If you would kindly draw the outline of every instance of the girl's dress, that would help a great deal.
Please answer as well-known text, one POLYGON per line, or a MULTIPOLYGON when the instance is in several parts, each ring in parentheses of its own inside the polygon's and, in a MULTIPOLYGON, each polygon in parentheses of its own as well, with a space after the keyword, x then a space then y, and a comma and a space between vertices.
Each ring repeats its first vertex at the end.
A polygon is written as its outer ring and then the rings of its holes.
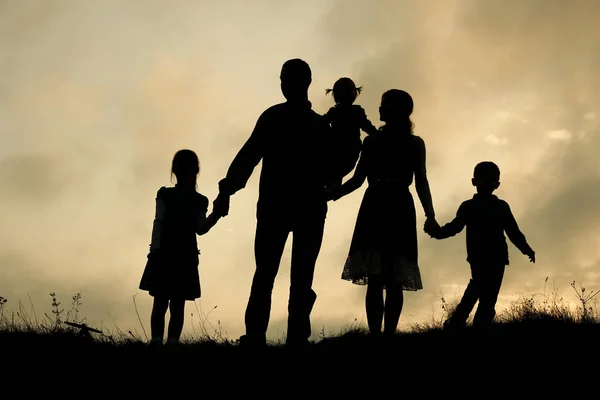
POLYGON ((341 144, 337 156, 336 164, 341 170, 339 175, 343 177, 350 173, 355 167, 360 155, 362 145, 361 134, 361 129, 367 134, 377 133, 377 129, 370 121, 367 117, 365 110, 359 105, 344 105, 339 104, 329 109, 325 116, 333 131, 336 142, 341 144))
POLYGON ((364 168, 368 183, 358 214, 349 252, 341 278, 359 285, 366 285, 370 276, 379 276, 383 282, 398 282, 404 290, 416 291, 423 288, 418 263, 418 255, 415 205, 409 187, 412 183, 414 173, 419 164, 417 153, 415 149, 415 142, 422 139, 414 135, 391 132, 383 126, 379 134, 365 138, 358 168, 364 168))
POLYGON ((148 291, 151 296, 172 299, 193 300, 201 297, 199 273, 199 252, 197 244, 197 234, 198 228, 206 216, 209 202, 206 197, 192 189, 177 186, 169 188, 161 187, 158 191, 156 197, 156 214, 152 234, 152 241, 147 263, 140 282, 139 289, 148 291))

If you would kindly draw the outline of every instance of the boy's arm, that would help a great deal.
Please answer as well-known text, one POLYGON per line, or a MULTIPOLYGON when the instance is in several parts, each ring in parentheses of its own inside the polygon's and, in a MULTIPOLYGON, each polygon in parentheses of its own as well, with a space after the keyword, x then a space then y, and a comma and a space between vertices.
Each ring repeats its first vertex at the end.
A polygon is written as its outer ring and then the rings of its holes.
POLYGON ((454 219, 450 222, 442 226, 438 229, 433 231, 431 234, 432 237, 438 239, 445 239, 456 235, 462 231, 466 225, 466 221, 467 217, 468 209, 467 203, 462 203, 458 210, 456 215, 454 219))
POLYGON ((521 231, 519 227, 508 203, 504 203, 505 210, 504 219, 504 229, 510 241, 520 250, 522 254, 529 256, 533 256, 535 254, 533 250, 529 245, 524 235, 521 231))

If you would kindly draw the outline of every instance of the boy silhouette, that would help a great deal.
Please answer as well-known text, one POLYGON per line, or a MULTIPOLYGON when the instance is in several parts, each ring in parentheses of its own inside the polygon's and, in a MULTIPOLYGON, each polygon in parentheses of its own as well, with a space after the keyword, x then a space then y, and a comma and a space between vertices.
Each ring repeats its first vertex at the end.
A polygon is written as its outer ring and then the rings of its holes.
POLYGON ((466 227, 467 260, 471 269, 471 278, 460 302, 453 313, 444 324, 445 329, 466 327, 467 318, 478 300, 479 304, 473 320, 473 327, 485 327, 491 324, 496 314, 495 307, 505 271, 505 266, 509 265, 508 248, 504 234, 505 232, 510 240, 523 254, 528 256, 531 262, 535 263, 535 253, 520 230, 507 202, 498 198, 493 192, 500 186, 500 170, 494 162, 485 161, 475 165, 472 183, 477 189, 477 193, 470 199, 463 202, 458 209, 456 216, 452 221, 438 228, 430 227, 425 231, 434 239, 445 239, 458 234, 466 227))

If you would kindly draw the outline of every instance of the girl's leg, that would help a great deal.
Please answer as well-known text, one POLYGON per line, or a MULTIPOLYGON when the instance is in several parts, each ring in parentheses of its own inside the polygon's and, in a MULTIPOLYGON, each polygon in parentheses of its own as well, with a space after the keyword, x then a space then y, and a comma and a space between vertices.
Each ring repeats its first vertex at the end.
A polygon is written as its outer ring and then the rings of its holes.
POLYGON ((170 318, 168 330, 168 342, 178 342, 180 338, 182 331, 184 323, 184 316, 185 300, 179 299, 175 300, 171 299, 169 307, 170 313, 170 318))
POLYGON ((151 331, 152 341, 162 344, 163 336, 164 338, 165 320, 165 315, 169 304, 169 300, 165 298, 159 297, 154 297, 153 306, 151 316, 151 331))
POLYGON ((381 279, 379 276, 369 276, 365 302, 367 318, 370 333, 374 335, 381 335, 381 330, 384 311, 383 291, 383 287, 381 279))
POLYGON ((396 332, 403 305, 403 292, 402 285, 394 282, 386 284, 386 292, 385 307, 384 336, 393 336, 396 332))

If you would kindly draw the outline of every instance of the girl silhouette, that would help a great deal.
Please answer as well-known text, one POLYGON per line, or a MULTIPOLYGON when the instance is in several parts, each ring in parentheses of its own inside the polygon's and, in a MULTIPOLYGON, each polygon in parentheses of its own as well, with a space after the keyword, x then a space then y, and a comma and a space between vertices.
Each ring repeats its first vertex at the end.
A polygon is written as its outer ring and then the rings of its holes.
POLYGON ((208 199, 196 191, 196 181, 199 170, 199 161, 197 155, 192 150, 182 149, 174 155, 171 172, 177 179, 174 187, 161 187, 156 194, 156 209, 152 232, 152 238, 147 263, 142 276, 139 288, 148 291, 154 298, 151 320, 151 345, 162 345, 164 333, 166 310, 170 309, 170 319, 168 329, 168 344, 178 343, 183 329, 185 301, 200 298, 201 292, 198 268, 199 264, 199 253, 196 236, 205 234, 215 225, 220 217, 212 212, 207 218, 208 199))
POLYGON ((403 305, 403 290, 417 291, 423 288, 418 263, 416 216, 414 201, 409 189, 414 177, 416 189, 427 218, 426 227, 437 226, 426 171, 426 151, 423 139, 413 134, 410 116, 413 110, 413 100, 407 92, 393 88, 383 94, 379 110, 380 120, 386 123, 376 135, 371 135, 365 138, 360 159, 353 176, 341 186, 331 192, 331 199, 336 200, 356 190, 367 180, 368 184, 358 214, 349 252, 341 278, 359 285, 367 285, 366 302, 367 319, 370 333, 379 336, 384 321, 384 336, 393 335, 396 331, 403 305))

